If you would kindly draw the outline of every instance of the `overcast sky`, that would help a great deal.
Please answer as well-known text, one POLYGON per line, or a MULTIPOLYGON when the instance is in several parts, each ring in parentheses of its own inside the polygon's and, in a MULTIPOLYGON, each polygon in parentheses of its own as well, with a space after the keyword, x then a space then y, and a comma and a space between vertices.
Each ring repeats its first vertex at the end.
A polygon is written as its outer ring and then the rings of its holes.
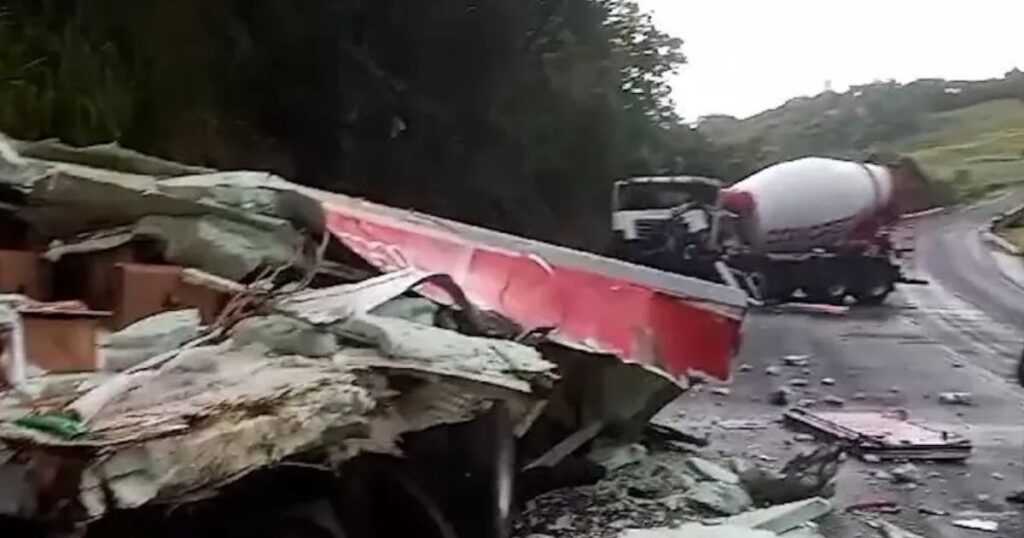
POLYGON ((673 96, 683 116, 690 120, 715 112, 744 117, 779 105, 793 96, 818 94, 829 81, 838 92, 850 85, 888 79, 904 82, 920 78, 978 79, 996 77, 1016 66, 1024 70, 1024 0, 637 0, 642 8, 653 13, 657 27, 683 39, 688 63, 673 80, 673 96))

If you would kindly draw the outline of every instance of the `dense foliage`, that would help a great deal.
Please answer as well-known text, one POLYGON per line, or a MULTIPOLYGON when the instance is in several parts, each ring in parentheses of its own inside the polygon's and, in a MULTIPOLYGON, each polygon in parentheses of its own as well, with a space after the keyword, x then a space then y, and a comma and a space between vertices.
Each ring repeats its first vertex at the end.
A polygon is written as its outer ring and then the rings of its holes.
POLYGON ((631 0, 249 0, 149 2, 134 0, 5 0, 0 12, 0 129, 21 138, 59 137, 80 145, 117 139, 124 145, 173 159, 224 168, 266 168, 301 182, 570 244, 598 246, 607 230, 608 193, 612 179, 623 175, 659 173, 719 173, 728 159, 676 116, 664 77, 684 62, 680 40, 660 32, 631 0))

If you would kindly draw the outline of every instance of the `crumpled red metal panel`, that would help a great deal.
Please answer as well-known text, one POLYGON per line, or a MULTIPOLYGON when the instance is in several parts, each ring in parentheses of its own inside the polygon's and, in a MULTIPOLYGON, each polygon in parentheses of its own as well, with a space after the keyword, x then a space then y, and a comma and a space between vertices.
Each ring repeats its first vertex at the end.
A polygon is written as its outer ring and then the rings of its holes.
POLYGON ((325 204, 327 228, 352 250, 385 272, 409 267, 450 275, 475 305, 502 313, 525 327, 555 327, 552 337, 566 345, 618 355, 625 360, 659 367, 675 377, 698 372, 722 379, 728 378, 730 361, 738 349, 740 327, 745 308, 745 294, 731 288, 612 260, 595 255, 366 202, 336 196, 325 204))

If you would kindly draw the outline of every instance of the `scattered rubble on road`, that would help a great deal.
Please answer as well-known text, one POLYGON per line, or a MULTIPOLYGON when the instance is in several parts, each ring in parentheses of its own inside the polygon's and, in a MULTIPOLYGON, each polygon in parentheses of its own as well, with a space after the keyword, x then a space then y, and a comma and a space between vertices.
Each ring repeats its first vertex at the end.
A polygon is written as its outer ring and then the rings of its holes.
POLYGON ((832 450, 817 450, 796 458, 779 469, 764 469, 755 464, 736 459, 728 466, 688 451, 650 449, 647 457, 608 470, 608 474, 595 484, 552 491, 528 502, 522 516, 516 521, 514 536, 523 537, 545 535, 582 537, 673 536, 686 537, 691 532, 726 533, 733 530, 760 531, 766 536, 796 536, 793 531, 810 532, 799 536, 817 536, 808 524, 832 512, 831 503, 819 496, 832 493, 808 478, 823 472, 829 483, 834 477, 835 468, 823 469, 819 466, 827 461, 839 465, 832 450), (765 489, 786 490, 795 498, 777 502, 763 497, 765 489))

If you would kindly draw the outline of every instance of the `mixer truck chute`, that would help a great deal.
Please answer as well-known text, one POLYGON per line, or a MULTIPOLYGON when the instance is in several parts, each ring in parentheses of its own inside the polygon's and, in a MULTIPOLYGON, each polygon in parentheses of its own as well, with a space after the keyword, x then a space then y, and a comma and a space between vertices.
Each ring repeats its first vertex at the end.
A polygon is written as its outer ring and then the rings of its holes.
POLYGON ((838 304, 850 297, 862 304, 880 304, 899 282, 911 282, 901 274, 901 250, 893 247, 887 230, 906 211, 918 208, 924 182, 919 170, 908 160, 881 165, 812 157, 772 165, 725 189, 712 179, 693 177, 636 178, 615 183, 613 221, 616 254, 626 260, 712 280, 729 280, 733 277, 723 274, 723 262, 751 294, 765 300, 782 301, 801 296, 817 302, 838 304))

